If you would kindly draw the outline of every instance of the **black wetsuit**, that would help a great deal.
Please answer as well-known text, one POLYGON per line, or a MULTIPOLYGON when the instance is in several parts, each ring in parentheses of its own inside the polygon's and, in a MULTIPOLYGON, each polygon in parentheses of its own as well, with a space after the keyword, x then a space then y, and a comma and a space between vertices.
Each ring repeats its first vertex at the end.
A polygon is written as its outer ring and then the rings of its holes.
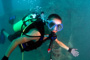
MULTIPOLYGON (((29 30, 34 28, 38 29, 38 30, 41 34, 41 36, 39 40, 40 41, 34 42, 35 41, 30 41, 26 43, 24 43, 22 44, 24 48, 23 49, 20 44, 19 46, 21 49, 21 51, 29 51, 37 48, 41 46, 43 42, 44 42, 48 39, 50 38, 48 38, 45 40, 43 40, 44 36, 44 23, 40 20, 41 21, 37 21, 33 23, 26 28, 25 32, 22 33, 24 34, 25 36, 27 32, 28 33, 29 30)), ((16 38, 20 37, 21 35, 21 31, 18 32, 17 32, 14 34, 9 36, 8 39, 11 41, 16 38)))

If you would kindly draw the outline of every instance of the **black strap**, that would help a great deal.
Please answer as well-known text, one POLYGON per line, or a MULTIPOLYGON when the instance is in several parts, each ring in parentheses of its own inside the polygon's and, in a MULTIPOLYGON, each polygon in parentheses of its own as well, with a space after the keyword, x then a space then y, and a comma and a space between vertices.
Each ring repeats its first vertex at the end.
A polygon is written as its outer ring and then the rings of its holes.
POLYGON ((71 54, 72 48, 69 48, 68 52, 70 52, 71 54))

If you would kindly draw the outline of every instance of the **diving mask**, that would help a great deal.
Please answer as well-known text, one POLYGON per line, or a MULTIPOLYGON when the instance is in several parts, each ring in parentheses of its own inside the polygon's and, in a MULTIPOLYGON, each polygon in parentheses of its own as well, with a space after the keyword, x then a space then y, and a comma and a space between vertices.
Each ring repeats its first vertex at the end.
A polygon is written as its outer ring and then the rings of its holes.
POLYGON ((49 29, 57 31, 61 31, 63 28, 63 24, 57 24, 53 21, 49 21, 48 24, 49 29))

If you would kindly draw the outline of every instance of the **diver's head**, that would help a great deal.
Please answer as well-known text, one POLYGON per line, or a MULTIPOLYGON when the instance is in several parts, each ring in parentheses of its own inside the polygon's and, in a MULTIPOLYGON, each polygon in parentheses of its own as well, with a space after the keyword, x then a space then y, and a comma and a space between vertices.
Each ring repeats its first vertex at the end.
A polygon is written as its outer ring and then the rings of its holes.
POLYGON ((53 14, 49 15, 47 22, 48 20, 48 23, 47 24, 49 29, 54 32, 56 33, 57 31, 61 31, 63 27, 62 22, 62 20, 60 16, 56 14, 53 14))

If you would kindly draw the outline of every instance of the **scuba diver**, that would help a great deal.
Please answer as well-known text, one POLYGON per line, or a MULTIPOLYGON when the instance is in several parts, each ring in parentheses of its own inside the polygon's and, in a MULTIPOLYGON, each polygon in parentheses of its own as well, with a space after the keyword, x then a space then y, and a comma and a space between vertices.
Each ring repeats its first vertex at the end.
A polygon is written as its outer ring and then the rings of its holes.
MULTIPOLYGON (((74 56, 77 57, 79 54, 80 53, 76 50, 78 49, 70 48, 57 39, 57 35, 56 34, 57 32, 62 30, 63 29, 62 20, 60 16, 56 14, 53 14, 49 15, 48 19, 43 22, 43 21, 40 17, 36 17, 39 15, 35 14, 30 14, 29 18, 31 19, 25 21, 25 19, 26 17, 20 21, 18 23, 20 24, 15 23, 17 24, 13 25, 15 27, 13 28, 15 32, 16 30, 16 33, 12 35, 10 35, 4 30, 3 29, 3 33, 11 42, 11 43, 4 56, 2 59, 3 60, 8 60, 9 57, 13 50, 19 45, 20 48, 22 53, 22 58, 23 56, 24 51, 30 51, 36 49, 42 45, 45 41, 50 40, 50 43, 48 48, 48 52, 49 54, 52 49, 52 45, 54 41, 60 46, 65 49, 69 52, 74 56), (37 20, 32 23, 28 23, 32 21, 29 20, 37 20), (17 27, 21 26, 20 27, 20 28, 17 27), (15 28, 16 27, 18 28, 15 28)), ((52 58, 49 59, 52 60, 52 58)), ((23 58, 21 59, 23 60, 23 58)))

